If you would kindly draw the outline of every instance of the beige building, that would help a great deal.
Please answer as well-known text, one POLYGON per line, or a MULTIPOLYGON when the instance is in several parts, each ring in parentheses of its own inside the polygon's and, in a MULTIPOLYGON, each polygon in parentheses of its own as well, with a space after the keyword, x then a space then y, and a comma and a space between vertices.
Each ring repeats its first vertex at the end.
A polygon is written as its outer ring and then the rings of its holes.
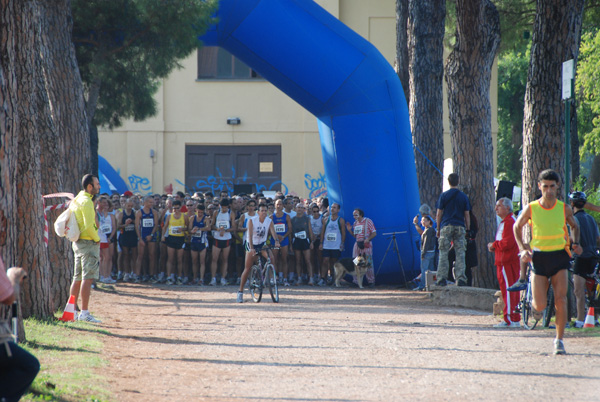
MULTIPOLYGON (((156 97, 158 105, 158 115, 143 122, 126 121, 123 126, 110 131, 100 130, 99 152, 120 174, 132 191, 143 193, 163 193, 172 186, 172 191, 231 191, 281 190, 285 193, 296 193, 302 197, 310 197, 327 193, 316 118, 278 89, 224 50, 215 48, 203 48, 181 63, 183 68, 172 73, 164 82, 156 97)), ((317 0, 319 4, 359 34, 375 45, 392 65, 395 54, 395 0, 317 0)), ((491 92, 492 106, 492 133, 496 144, 497 126, 497 85, 493 83, 491 92)), ((448 112, 445 104, 445 155, 450 156, 448 112)), ((497 69, 494 68, 492 82, 497 83, 497 69)))

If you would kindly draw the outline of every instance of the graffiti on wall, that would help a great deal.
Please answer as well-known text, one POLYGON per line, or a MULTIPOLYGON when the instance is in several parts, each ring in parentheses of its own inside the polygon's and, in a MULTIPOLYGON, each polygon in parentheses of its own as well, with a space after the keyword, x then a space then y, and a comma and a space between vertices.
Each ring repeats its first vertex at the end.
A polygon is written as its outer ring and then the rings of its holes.
POLYGON ((326 179, 323 173, 319 172, 319 176, 314 178, 309 174, 305 174, 305 185, 309 192, 308 198, 313 198, 322 196, 327 198, 327 188, 326 179))
POLYGON ((138 192, 150 193, 152 188, 150 181, 147 177, 140 177, 136 175, 132 175, 128 177, 130 190, 135 193, 138 192))
MULTIPOLYGON (((241 177, 236 177, 235 167, 230 169, 232 173, 231 178, 225 178, 218 168, 216 176, 210 176, 206 179, 198 180, 193 187, 186 186, 181 180, 175 178, 175 182, 183 187, 187 193, 202 192, 212 192, 216 194, 221 191, 228 191, 231 195, 234 191, 234 186, 241 184, 251 184, 256 192, 273 191, 280 185, 283 195, 297 195, 293 192, 290 193, 287 185, 281 181, 274 181, 268 184, 261 184, 250 182, 246 171, 241 177)), ((304 174, 304 179, 305 186, 308 191, 308 198, 322 197, 327 197, 327 188, 326 179, 324 173, 320 172, 314 177, 308 173, 304 174)), ((130 190, 135 193, 143 193, 148 194, 152 192, 152 186, 150 180, 146 177, 142 177, 135 175, 128 176, 130 190)))
POLYGON ((175 179, 176 182, 184 187, 186 191, 190 193, 197 192, 211 192, 215 194, 221 191, 226 191, 231 194, 234 192, 234 185, 249 184, 253 186, 256 192, 269 191, 274 191, 280 185, 282 193, 286 195, 288 194, 288 187, 281 181, 274 181, 266 185, 255 183, 248 181, 248 176, 246 171, 241 177, 236 176, 236 170, 232 165, 231 170, 231 178, 225 178, 218 167, 216 176, 209 176, 206 180, 202 179, 197 181, 193 187, 186 186, 184 183, 177 179, 175 179))

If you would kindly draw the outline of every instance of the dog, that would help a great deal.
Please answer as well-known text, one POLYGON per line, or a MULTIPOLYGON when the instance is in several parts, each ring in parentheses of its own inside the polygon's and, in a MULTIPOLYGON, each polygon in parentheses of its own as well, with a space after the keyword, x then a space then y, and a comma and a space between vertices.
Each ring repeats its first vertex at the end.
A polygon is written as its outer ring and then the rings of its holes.
POLYGON ((358 283, 359 288, 363 289, 363 279, 369 266, 368 265, 366 260, 363 256, 359 256, 354 259, 350 258, 343 258, 339 260, 334 264, 335 274, 335 286, 340 288, 340 281, 342 277, 346 274, 356 275, 358 283))

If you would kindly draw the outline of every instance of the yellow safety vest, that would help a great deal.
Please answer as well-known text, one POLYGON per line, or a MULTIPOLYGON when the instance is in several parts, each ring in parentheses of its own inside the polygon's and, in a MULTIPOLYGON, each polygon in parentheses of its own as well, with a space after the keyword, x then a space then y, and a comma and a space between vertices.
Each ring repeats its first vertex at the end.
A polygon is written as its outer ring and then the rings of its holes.
POLYGON ((566 225, 565 210, 565 204, 557 199, 555 204, 552 208, 546 209, 537 201, 530 203, 531 215, 532 235, 531 246, 533 250, 547 252, 568 249, 568 233, 566 225))

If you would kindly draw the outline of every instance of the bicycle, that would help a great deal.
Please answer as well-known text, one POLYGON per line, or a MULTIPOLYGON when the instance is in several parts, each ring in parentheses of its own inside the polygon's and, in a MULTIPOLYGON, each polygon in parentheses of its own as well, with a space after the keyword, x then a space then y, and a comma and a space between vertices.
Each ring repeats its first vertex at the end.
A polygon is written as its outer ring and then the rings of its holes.
POLYGON ((261 301, 264 287, 268 287, 273 302, 278 303, 279 301, 279 296, 276 273, 275 268, 271 262, 270 257, 264 258, 260 252, 260 251, 273 249, 276 247, 268 247, 257 250, 258 262, 252 266, 251 271, 249 276, 248 287, 252 297, 253 301, 257 303, 261 301))
POLYGON ((520 301, 515 310, 516 312, 520 312, 522 315, 523 327, 529 330, 533 330, 537 326, 538 321, 533 318, 533 311, 532 302, 533 298, 532 291, 532 278, 530 273, 532 269, 531 263, 530 265, 529 263, 526 272, 526 279, 527 285, 526 289, 521 292, 521 297, 520 301), (531 318, 532 323, 529 322, 531 318))

